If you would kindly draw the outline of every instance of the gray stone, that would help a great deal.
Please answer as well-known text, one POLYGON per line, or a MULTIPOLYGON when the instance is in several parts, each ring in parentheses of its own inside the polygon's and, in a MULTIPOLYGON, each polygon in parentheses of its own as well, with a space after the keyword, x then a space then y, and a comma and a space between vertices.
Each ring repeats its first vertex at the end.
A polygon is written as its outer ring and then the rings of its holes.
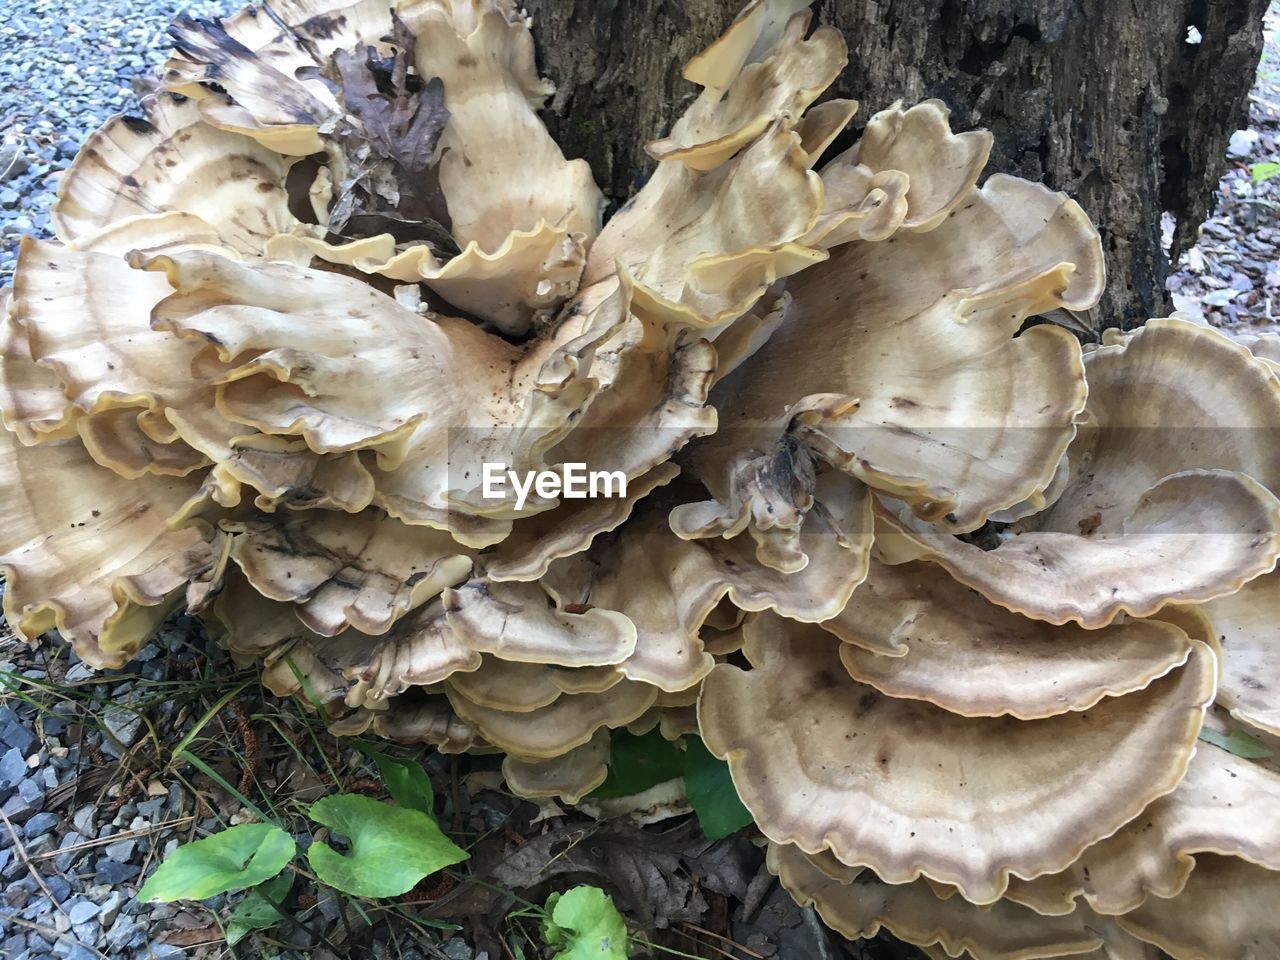
MULTIPOLYGON (((55 869, 61 872, 65 872, 70 869, 75 862, 87 852, 87 850, 73 850, 66 853, 59 854, 54 860, 55 869)), ((65 849, 81 842, 84 838, 76 831, 71 831, 64 835, 59 845, 59 849, 65 849)))
POLYGON ((70 894, 71 888, 70 883, 64 878, 55 874, 44 878, 50 893, 58 903, 64 902, 70 894))
POLYGON ((330 923, 336 922, 340 916, 341 906, 336 892, 325 888, 320 894, 316 906, 321 915, 330 923))
POLYGON ((81 898, 77 898, 64 906, 73 925, 86 924, 90 920, 98 916, 100 911, 99 906, 81 898))
POLYGON ((122 863, 126 863, 130 861, 132 857, 137 843, 136 839, 125 839, 106 845, 103 850, 104 854, 111 859, 122 863))
POLYGON ((101 719, 104 730, 102 746, 103 751, 118 758, 135 742, 141 729, 142 719, 135 711, 119 704, 111 704, 103 712, 101 719))
POLYGON ((53 950, 54 954, 67 960, 96 960, 97 955, 82 944, 72 940, 64 938, 55 943, 53 950))
POLYGON ((90 804, 77 809, 72 818, 76 831, 87 837, 95 836, 94 828, 96 815, 96 805, 90 804))
POLYGON ((141 960, 180 960, 186 956, 185 950, 175 945, 160 943, 154 943, 146 946, 140 954, 141 960))
POLYGON ((104 927, 111 927, 115 922, 124 901, 124 896, 119 892, 113 892, 101 903, 99 918, 104 927))
POLYGON ((1245 159, 1250 156, 1258 142, 1260 135, 1257 130, 1237 130, 1231 136, 1227 150, 1228 156, 1234 159, 1245 159))
MULTIPOLYGON (((16 825, 26 823, 36 812, 36 806, 20 795, 14 795, 7 800, 0 809, 11 822, 16 825)), ((0 832, 0 837, 8 837, 8 831, 0 832)))
POLYGON ((135 946, 145 935, 144 926, 133 917, 121 915, 106 933, 103 944, 108 952, 119 953, 131 946, 135 946))
POLYGON ((93 944, 97 943, 100 937, 101 929, 100 925, 96 919, 85 923, 72 925, 72 933, 81 944, 93 944))
POLYGON ((474 954, 473 950, 461 938, 453 938, 443 945, 441 952, 451 960, 473 960, 474 954))
POLYGON ((15 787, 27 777, 27 766, 23 754, 17 748, 9 748, 0 759, 0 789, 15 787))
POLYGON ((18 784, 18 794, 30 803, 34 805, 39 806, 44 793, 39 784, 34 777, 28 777, 18 784))
POLYGON ((140 869, 137 865, 123 864, 106 857, 98 857, 95 868, 95 880, 100 883, 119 884, 132 880, 138 876, 140 869))
POLYGON ((35 747, 37 742, 33 733, 22 723, 18 721, 11 721, 0 727, 0 740, 10 747, 18 749, 24 756, 29 755, 35 747))
POLYGON ((34 815, 28 820, 24 829, 24 835, 30 838, 41 835, 55 829, 59 825, 61 818, 56 814, 48 812, 42 812, 34 815))
POLYGON ((94 676, 94 670, 81 662, 72 666, 67 672, 64 679, 69 683, 74 683, 89 679, 94 676))
POLYGON ((139 815, 146 818, 150 822, 156 822, 160 819, 162 810, 166 802, 166 797, 160 796, 137 804, 137 810, 139 815))

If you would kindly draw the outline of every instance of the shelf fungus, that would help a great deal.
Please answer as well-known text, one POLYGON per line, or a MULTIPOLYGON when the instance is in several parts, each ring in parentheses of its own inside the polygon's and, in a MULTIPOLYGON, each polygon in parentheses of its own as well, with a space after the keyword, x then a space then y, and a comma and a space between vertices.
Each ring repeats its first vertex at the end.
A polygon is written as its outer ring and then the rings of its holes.
POLYGON ((223 20, 179 19, 156 93, 94 134, 61 180, 52 240, 24 240, 12 289, 0 292, 4 616, 22 639, 55 629, 93 667, 122 666, 172 612, 187 610, 278 696, 295 695, 340 733, 366 732, 451 753, 500 753, 508 787, 519 795, 591 802, 621 737, 655 731, 672 742, 698 735, 727 767, 784 887, 850 938, 887 930, 939 957, 1010 960, 1076 956, 1112 960, 1260 960, 1280 950, 1275 902, 1280 884, 1280 353, 1274 333, 1225 333, 1180 319, 1157 319, 1084 345, 1054 319, 1093 308, 1105 283, 1101 242, 1086 213, 1069 196, 986 168, 992 136, 953 129, 943 102, 877 104, 856 140, 847 130, 859 104, 828 95, 848 64, 845 40, 802 0, 753 0, 686 69, 689 108, 646 146, 655 171, 612 215, 584 160, 567 158, 540 118, 555 86, 538 71, 530 19, 510 0, 272 0, 223 20))

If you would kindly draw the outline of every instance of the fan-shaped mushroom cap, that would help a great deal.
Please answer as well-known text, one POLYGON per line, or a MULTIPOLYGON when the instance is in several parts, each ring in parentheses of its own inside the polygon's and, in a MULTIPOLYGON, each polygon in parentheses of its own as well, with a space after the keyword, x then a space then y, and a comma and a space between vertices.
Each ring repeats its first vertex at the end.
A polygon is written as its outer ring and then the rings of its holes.
POLYGON ((1226 595, 1273 567, 1280 552, 1280 503, 1272 493, 1280 487, 1280 378, 1242 347, 1212 329, 1176 319, 1154 320, 1121 341, 1093 350, 1086 360, 1090 388, 1086 422, 1068 457, 1074 475, 1052 507, 1021 525, 1023 531, 989 552, 947 536, 898 510, 893 521, 923 551, 994 602, 1032 617, 1060 624, 1074 619, 1090 629, 1109 622, 1122 611, 1145 617, 1169 602, 1192 603, 1226 595))
MULTIPOLYGON (((491 379, 482 373, 487 363, 510 362, 511 349, 465 322, 443 318, 428 321, 368 285, 347 277, 273 263, 241 264, 208 255, 186 254, 149 261, 146 269, 161 272, 176 291, 155 309, 155 327, 211 345, 221 367, 218 405, 228 417, 268 433, 301 435, 315 452, 326 453, 369 447, 391 448, 440 405, 437 399, 462 383, 482 392, 491 379), (387 392, 370 391, 370 383, 386 383, 387 392)), ((456 405, 482 402, 477 395, 457 398, 456 405)), ((393 467, 403 453, 383 454, 393 467)))
POLYGON ((548 665, 508 661, 490 656, 484 657, 478 670, 454 675, 449 681, 449 688, 477 705, 506 712, 528 712, 549 705, 566 693, 603 693, 621 681, 624 675, 610 667, 565 668, 548 665))
POLYGON ((284 185, 287 161, 277 153, 248 138, 219 130, 205 124, 195 101, 177 102, 167 95, 143 100, 143 117, 117 116, 90 137, 60 181, 52 222, 59 239, 69 243, 131 216, 177 211, 194 214, 214 228, 224 245, 242 253, 257 254, 269 238, 302 226, 290 213, 284 185))
POLYGON ((226 559, 226 538, 201 524, 174 531, 166 524, 196 488, 191 480, 150 476, 127 481, 94 463, 78 440, 50 441, 26 448, 14 434, 4 430, 0 440, 0 486, 7 492, 0 507, 0 568, 5 574, 4 613, 12 628, 26 640, 55 627, 85 661, 98 667, 118 667, 134 655, 186 592, 187 605, 198 609, 221 578, 226 559))
POLYGON ((1176 960, 1267 960, 1280 952, 1280 912, 1275 908, 1280 901, 1280 871, 1265 869, 1236 858, 1204 854, 1196 857, 1196 864, 1182 892, 1170 899, 1150 898, 1133 912, 1117 918, 1119 925, 1136 937, 1157 945, 1176 960))
POLYGON ((692 173, 675 161, 665 161, 630 205, 611 219, 590 250, 582 282, 589 285, 614 275, 621 264, 656 298, 655 306, 671 311, 693 326, 718 330, 750 309, 772 283, 825 258, 823 253, 798 243, 812 227, 822 204, 821 181, 810 169, 800 136, 783 120, 778 120, 734 158, 708 174, 692 173))
POLYGON ((484 743, 475 730, 454 713, 447 699, 442 696, 428 696, 418 699, 398 698, 390 703, 387 710, 376 712, 373 721, 373 728, 378 735, 390 740, 406 743, 422 743, 434 746, 443 754, 458 754, 483 747, 484 743))
POLYGON ((745 611, 772 609, 786 616, 810 622, 824 620, 841 610, 865 575, 870 558, 871 531, 868 494, 862 485, 841 474, 830 473, 819 481, 818 493, 825 509, 811 513, 800 536, 811 557, 801 572, 785 575, 758 562, 751 544, 743 539, 687 541, 672 535, 665 521, 665 505, 644 506, 616 538, 601 538, 589 551, 552 563, 543 581, 562 607, 581 603, 624 614, 638 631, 636 650, 620 667, 629 678, 655 684, 666 692, 689 689, 705 676, 715 663, 699 638, 702 626, 723 597, 745 611))
POLYGON ((266 597, 296 603, 298 618, 319 634, 332 637, 351 627, 371 635, 384 634, 400 617, 442 591, 467 579, 472 569, 472 559, 459 551, 456 542, 445 532, 406 525, 374 509, 357 515, 326 511, 242 520, 232 528, 238 532, 231 554, 255 589, 266 597))
POLYGON ((924 946, 939 944, 949 958, 967 952, 976 960, 1023 960, 1081 954, 1103 946, 1104 938, 1090 929, 1085 913, 1059 918, 1045 918, 1024 907, 1002 900, 984 909, 956 896, 940 900, 923 879, 897 885, 885 883, 865 871, 846 881, 828 875, 794 845, 769 844, 767 867, 801 906, 814 905, 827 925, 850 939, 874 936, 882 927, 907 942, 924 946))
MULTIPOLYGON (((824 183, 838 171, 860 168, 873 176, 894 170, 906 175, 906 191, 896 201, 895 227, 922 233, 937 228, 951 212, 964 203, 988 160, 993 140, 991 132, 982 130, 953 133, 950 128, 950 110, 941 100, 928 100, 905 109, 900 102, 872 116, 857 144, 822 168, 824 183)), ((1097 257, 1076 263, 1081 270, 1101 270, 1097 257)))
MULTIPOLYGON (((1015 337, 1025 317, 1064 304, 1088 305, 1097 299, 1103 277, 1097 234, 1075 203, 1038 185, 995 175, 931 232, 901 234, 891 243, 851 243, 835 249, 829 262, 806 271, 786 286, 794 298, 781 325, 757 352, 715 386, 711 401, 728 427, 686 452, 687 468, 716 495, 721 522, 692 522, 678 514, 672 520, 684 535, 713 536, 733 528, 751 507, 740 499, 793 501, 783 489, 750 490, 737 478, 753 458, 745 449, 786 452, 785 445, 803 441, 818 455, 890 495, 903 498, 920 514, 960 532, 978 527, 990 513, 1034 496, 1048 486, 1071 437, 1086 394, 1078 344, 1063 330, 1042 325, 1015 337), (785 371, 805 369, 804 398, 785 371)), ((777 470, 773 483, 792 484, 789 472, 777 470)))
POLYGON ((219 254, 232 259, 242 259, 242 254, 225 245, 217 229, 195 214, 181 211, 169 211, 160 213, 136 215, 113 221, 96 231, 81 236, 67 244, 69 249, 82 252, 107 254, 120 258, 127 258, 134 250, 149 255, 200 250, 219 254))
POLYGON ((501 583, 477 579, 443 594, 451 628, 471 649, 509 661, 570 667, 604 666, 622 663, 636 648, 636 627, 626 616, 606 609, 587 609, 576 612, 552 607, 546 590, 540 583, 501 583))
POLYGON ((483 555, 487 578, 496 581, 514 580, 527 581, 541 579, 553 561, 586 550, 597 536, 615 529, 624 523, 641 500, 656 489, 671 482, 679 474, 679 466, 667 461, 627 484, 626 496, 565 500, 555 509, 522 520, 507 538, 483 555))
POLYGON ((368 639, 363 655, 354 659, 345 673, 367 685, 365 697, 366 705, 377 706, 414 686, 425 687, 479 668, 483 659, 449 625, 442 601, 434 599, 416 608, 396 622, 387 633, 368 639))
POLYGON ((571 233, 569 227, 541 221, 531 229, 514 231, 492 252, 484 252, 474 241, 460 253, 442 262, 427 245, 413 245, 397 253, 394 237, 388 233, 336 246, 308 236, 279 235, 266 245, 267 255, 305 267, 313 254, 333 263, 349 264, 360 270, 414 283, 420 281, 458 308, 494 324, 500 330, 517 336, 528 331, 537 316, 546 316, 576 293, 586 257, 583 235, 571 233))
POLYGON ((536 112, 555 86, 538 77, 528 22, 507 3, 491 0, 401 0, 396 12, 420 40, 415 47, 418 75, 442 80, 449 121, 440 140, 439 182, 447 200, 453 235, 461 248, 473 242, 488 253, 499 249, 513 230, 533 230, 543 222, 582 236, 588 245, 598 231, 603 199, 585 160, 567 161, 536 112))
POLYGON ((575 804, 606 780, 608 770, 610 738, 607 729, 599 729, 588 742, 555 758, 544 760, 532 760, 509 755, 503 760, 502 771, 509 788, 517 795, 525 798, 558 797, 567 803, 575 804))
POLYGON ((624 680, 604 693, 563 695, 545 707, 517 713, 482 707, 449 689, 449 700, 456 714, 469 724, 487 741, 509 753, 532 759, 547 759, 560 756, 588 742, 599 728, 606 727, 611 729, 627 725, 647 712, 657 698, 657 687, 624 680))
POLYGON ((1064 871, 1027 880, 1012 879, 1006 897, 1050 916, 1072 912, 1080 895, 1097 912, 1110 915, 1125 914, 1151 899, 1177 897, 1202 852, 1237 856, 1273 871, 1280 868, 1280 775, 1202 741, 1184 779, 1173 792, 1159 799, 1115 834, 1085 850, 1081 857, 1064 871))
POLYGON ((796 127, 810 167, 816 164, 824 152, 852 120, 860 105, 856 100, 835 98, 816 105, 805 112, 796 127))
POLYGON ((11 310, 14 320, 26 333, 32 358, 58 375, 68 398, 88 415, 114 407, 138 407, 145 410, 158 408, 166 394, 191 395, 191 363, 197 349, 169 334, 150 330, 150 310, 172 291, 164 277, 131 269, 122 259, 107 254, 77 252, 56 244, 27 238, 22 242, 11 310))
POLYGON ((1217 702, 1228 707, 1238 721, 1280 737, 1280 573, 1271 573, 1246 584, 1238 591, 1204 605, 1203 609, 1221 639, 1222 660, 1217 702))
POLYGON ((761 60, 782 35, 795 15, 809 7, 813 0, 749 0, 722 34, 708 48, 691 58, 683 72, 684 78, 705 88, 709 93, 718 94, 728 89, 746 65, 761 60))
MULTIPOLYGON (((275 33, 268 38, 256 30, 237 31, 237 23, 247 19, 240 15, 229 23, 180 16, 169 29, 177 47, 162 72, 165 89, 195 99, 204 121, 212 126, 248 136, 278 153, 299 157, 324 151, 325 143, 319 132, 322 125, 331 128, 342 113, 336 98, 318 75, 327 58, 281 20, 275 33), (247 32, 246 40, 264 44, 254 49, 236 35, 247 32)), ((362 24, 368 32, 350 38, 353 48, 391 32, 390 5, 383 3, 380 17, 365 17, 362 24)), ((367 15, 375 11, 373 2, 354 7, 367 15)))
POLYGON ((1009 718, 964 718, 919 701, 892 699, 849 678, 838 657, 838 641, 822 629, 764 614, 746 624, 744 652, 755 668, 748 672, 722 663, 704 680, 698 719, 709 750, 727 760, 740 795, 766 837, 813 853, 830 848, 845 863, 869 866, 889 883, 903 883, 923 875, 954 885, 972 902, 988 904, 1002 896, 1011 875, 1032 876, 1065 868, 1087 847, 1132 819, 1152 800, 1172 790, 1184 774, 1213 691, 1215 672, 1211 650, 1195 643, 1187 666, 1135 693, 1105 699, 1092 709, 1029 722, 1009 718))
POLYGON ((1237 342, 1248 348, 1254 356, 1275 365, 1280 365, 1280 333, 1269 332, 1258 334, 1237 334, 1232 337, 1237 342))
POLYGON ((1036 719, 1091 707, 1104 698, 1135 692, 1187 661, 1193 642, 1176 626, 1154 621, 1124 621, 1091 632, 1074 625, 1056 627, 1004 611, 953 580, 934 564, 917 563, 889 566, 873 562, 869 576, 838 616, 822 625, 846 642, 839 656, 853 678, 891 696, 929 701, 963 717, 1011 715, 1023 719, 1036 719))
POLYGON ((16 434, 22 443, 29 445, 52 439, 64 439, 75 434, 78 411, 65 395, 61 382, 53 371, 37 364, 31 354, 26 332, 8 312, 12 288, 7 286, 0 293, 0 382, 0 416, 6 429, 16 434))
POLYGON ((744 66, 724 92, 714 88, 705 90, 676 123, 668 136, 648 143, 645 150, 657 160, 676 160, 699 172, 717 168, 763 132, 778 114, 790 114, 797 117, 835 80, 847 62, 847 48, 839 31, 829 27, 819 28, 806 40, 810 14, 802 13, 791 17, 767 58, 744 66))

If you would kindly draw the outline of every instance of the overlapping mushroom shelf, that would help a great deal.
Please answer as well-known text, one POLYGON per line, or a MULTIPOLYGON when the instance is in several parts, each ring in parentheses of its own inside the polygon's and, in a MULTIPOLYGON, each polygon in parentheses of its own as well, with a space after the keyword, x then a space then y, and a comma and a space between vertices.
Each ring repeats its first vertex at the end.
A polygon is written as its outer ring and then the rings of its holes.
POLYGON ((554 87, 536 73, 528 21, 506 0, 276 0, 222 22, 178 21, 161 92, 92 136, 62 181, 54 242, 26 241, 1 326, 4 614, 23 638, 56 628, 91 665, 122 665, 175 608, 195 612, 236 656, 261 661, 266 685, 324 708, 333 727, 458 751, 504 752, 507 783, 518 794, 577 802, 605 779, 611 730, 700 736, 728 765, 785 887, 851 938, 884 928, 941 956, 1274 959, 1280 949, 1280 771, 1214 744, 1280 745, 1280 339, 1240 338, 1172 317, 1082 348, 1075 334, 1105 282, 1099 236, 1076 203, 1033 182, 983 173, 992 141, 986 132, 953 133, 940 101, 874 113, 853 146, 828 159, 858 104, 820 97, 847 64, 844 41, 797 0, 754 0, 684 74, 702 90, 667 136, 648 145, 657 168, 643 190, 609 218, 585 162, 565 159, 538 116, 554 87), (481 477, 493 463, 523 474, 578 463, 627 477, 625 497, 489 496, 481 477))

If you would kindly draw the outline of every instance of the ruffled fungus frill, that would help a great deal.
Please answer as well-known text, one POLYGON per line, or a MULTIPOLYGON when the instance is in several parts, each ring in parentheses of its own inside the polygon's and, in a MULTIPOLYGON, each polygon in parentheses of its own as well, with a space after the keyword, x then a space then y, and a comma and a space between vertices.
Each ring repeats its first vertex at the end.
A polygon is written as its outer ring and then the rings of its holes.
POLYGON ((586 163, 565 157, 538 116, 555 87, 537 73, 529 22, 510 0, 279 0, 220 21, 180 19, 158 93, 93 135, 61 182, 54 241, 24 241, 12 293, 0 294, 4 614, 23 639, 56 628, 92 666, 122 665, 174 609, 197 613, 238 660, 262 662, 264 685, 322 710, 332 728, 457 752, 501 752, 508 787, 524 796, 581 801, 605 779, 615 730, 701 737, 727 764, 785 887, 849 937, 885 929, 940 956, 1009 960, 1057 957, 1259 960, 1276 952, 1280 774, 1203 741, 1280 737, 1280 354, 1273 335, 1230 336, 1174 318, 1083 346, 1052 318, 1093 306, 1104 284, 1100 237, 1067 196, 1008 175, 983 176, 991 135, 953 130, 940 100, 875 112, 855 145, 830 157, 858 104, 820 98, 846 65, 845 42, 800 0, 753 0, 684 74, 701 90, 668 133, 647 145, 657 167, 647 184, 609 219, 586 163), (625 494, 585 499, 488 483, 489 471, 566 476, 572 463, 626 482, 625 494))

